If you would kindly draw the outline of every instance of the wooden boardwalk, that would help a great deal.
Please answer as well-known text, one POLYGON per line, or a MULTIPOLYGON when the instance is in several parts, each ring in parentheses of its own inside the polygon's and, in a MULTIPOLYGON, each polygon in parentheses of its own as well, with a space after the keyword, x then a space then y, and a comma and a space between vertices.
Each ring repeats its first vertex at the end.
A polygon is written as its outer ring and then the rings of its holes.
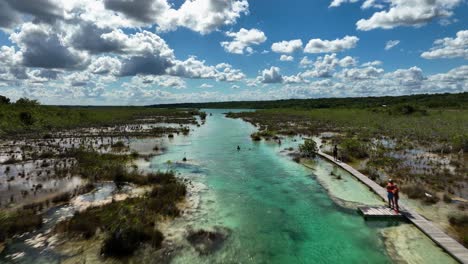
POLYGON ((384 219, 403 219, 406 217, 401 213, 394 212, 396 211, 385 206, 364 206, 362 207, 358 207, 358 209, 359 213, 363 215, 366 220, 369 219, 377 219, 375 218, 384 219))
MULTIPOLYGON (((431 222, 422 216, 402 202, 400 202, 400 210, 403 215, 438 245, 454 258, 461 263, 468 264, 468 249, 466 248, 454 239, 449 236, 431 222)), ((382 187, 349 165, 339 161, 334 161, 334 157, 319 151, 317 154, 342 168, 350 173, 367 186, 374 192, 379 195, 382 199, 386 200, 387 196, 386 189, 382 187)))

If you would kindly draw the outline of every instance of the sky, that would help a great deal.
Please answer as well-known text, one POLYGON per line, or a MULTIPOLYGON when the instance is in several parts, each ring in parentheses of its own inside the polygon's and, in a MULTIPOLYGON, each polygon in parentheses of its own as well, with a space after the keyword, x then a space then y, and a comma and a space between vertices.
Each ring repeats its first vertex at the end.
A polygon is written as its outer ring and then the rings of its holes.
POLYGON ((337 97, 350 97, 455 92, 468 92, 468 0, 243 0, 0 0, 0 94, 15 100, 22 97, 37 99, 43 104, 70 105, 142 105, 166 103, 337 97))

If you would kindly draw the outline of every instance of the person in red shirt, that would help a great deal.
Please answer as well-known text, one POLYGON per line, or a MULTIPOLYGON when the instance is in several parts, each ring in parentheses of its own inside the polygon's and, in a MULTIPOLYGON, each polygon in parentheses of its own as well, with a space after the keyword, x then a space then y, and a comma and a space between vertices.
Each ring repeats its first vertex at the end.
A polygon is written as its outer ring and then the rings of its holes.
POLYGON ((399 189, 397 185, 398 184, 394 184, 393 193, 394 204, 394 208, 397 213, 399 212, 399 207, 398 203, 399 197, 399 189))
POLYGON ((389 179, 386 187, 387 191, 388 200, 389 208, 393 209, 394 207, 394 185, 392 179, 389 179))

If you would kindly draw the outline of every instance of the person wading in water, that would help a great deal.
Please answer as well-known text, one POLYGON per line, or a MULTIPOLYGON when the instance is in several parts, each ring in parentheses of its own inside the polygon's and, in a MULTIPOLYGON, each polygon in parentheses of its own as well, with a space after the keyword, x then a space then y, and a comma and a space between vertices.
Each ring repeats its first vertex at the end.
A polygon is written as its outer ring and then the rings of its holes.
POLYGON ((338 150, 337 145, 334 145, 333 152, 333 156, 335 161, 339 160, 338 159, 338 150))
POLYGON ((389 208, 393 209, 394 207, 394 192, 393 194, 394 189, 394 185, 392 179, 389 179, 386 187, 387 191, 388 200, 389 206, 389 208))

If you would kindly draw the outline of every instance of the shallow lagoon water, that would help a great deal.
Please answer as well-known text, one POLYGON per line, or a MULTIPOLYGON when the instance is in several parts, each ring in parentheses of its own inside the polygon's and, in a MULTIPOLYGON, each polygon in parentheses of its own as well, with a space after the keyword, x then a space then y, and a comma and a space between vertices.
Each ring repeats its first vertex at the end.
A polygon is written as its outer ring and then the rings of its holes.
MULTIPOLYGON (((218 226, 230 229, 230 236, 221 249, 208 256, 199 254, 190 247, 184 247, 172 260, 176 263, 229 263, 233 262, 252 263, 387 263, 392 261, 387 255, 377 227, 370 226, 355 211, 338 206, 329 196, 325 189, 312 176, 312 171, 279 153, 285 147, 272 142, 253 142, 249 136, 256 129, 251 125, 241 120, 225 118, 221 110, 206 110, 214 115, 208 117, 206 124, 193 132, 190 137, 176 137, 165 154, 154 158, 152 162, 153 169, 176 168, 179 173, 191 175, 191 179, 203 183, 207 189, 201 196, 199 208, 192 216, 191 228, 196 229, 200 228, 213 229, 218 226), (186 168, 177 165, 186 156, 189 162, 202 168, 202 173, 194 173, 190 165, 186 168), (235 150, 239 144, 241 151, 235 150)), ((174 229, 183 230, 188 221, 184 220, 175 225, 174 229)))
MULTIPOLYGON (((385 223, 367 222, 352 208, 336 203, 336 199, 355 203, 380 204, 373 194, 344 172, 340 181, 326 179, 333 165, 319 161, 312 170, 294 162, 283 152, 284 148, 297 145, 301 140, 284 139, 281 146, 273 142, 253 142, 249 136, 256 128, 243 121, 224 117, 225 110, 205 110, 214 114, 207 117, 206 124, 192 131, 189 136, 177 136, 173 139, 162 138, 146 143, 152 147, 152 143, 167 146, 167 151, 153 158, 146 166, 151 170, 175 169, 180 176, 191 180, 195 192, 189 198, 190 206, 182 217, 160 226, 166 236, 166 243, 171 244, 174 250, 171 258, 166 259, 174 263, 390 263, 394 262, 429 263, 419 256, 430 250, 433 263, 451 263, 451 259, 417 230, 410 229, 416 234, 408 239, 398 239, 403 236, 401 226, 409 227, 400 223, 385 223), (205 229, 214 230, 219 228, 229 229, 229 236, 219 250, 207 255, 201 255, 184 239, 189 230, 205 229), (392 259, 387 252, 395 254, 389 247, 417 256, 411 260, 404 254, 392 259), (419 249, 414 252, 410 246, 419 249), (422 247, 418 240, 425 242, 422 247), (184 157, 189 160, 182 163, 184 157), (242 150, 237 151, 238 144, 242 150)), ((154 252, 142 251, 132 263, 154 263, 154 252)), ((88 263, 95 262, 98 257, 90 255, 88 263)))

